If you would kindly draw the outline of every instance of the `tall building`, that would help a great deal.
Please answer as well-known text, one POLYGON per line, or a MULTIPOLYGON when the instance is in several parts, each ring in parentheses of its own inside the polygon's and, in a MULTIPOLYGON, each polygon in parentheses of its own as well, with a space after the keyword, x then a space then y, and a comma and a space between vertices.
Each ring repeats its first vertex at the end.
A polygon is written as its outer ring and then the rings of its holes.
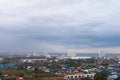
POLYGON ((70 51, 68 51, 68 56, 71 57, 75 57, 76 55, 77 54, 73 51, 68 50, 70 51))
POLYGON ((112 58, 117 61, 119 60, 119 55, 118 54, 114 54, 112 58))
POLYGON ((99 49, 99 58, 101 58, 105 57, 105 54, 103 50, 101 49, 99 49))

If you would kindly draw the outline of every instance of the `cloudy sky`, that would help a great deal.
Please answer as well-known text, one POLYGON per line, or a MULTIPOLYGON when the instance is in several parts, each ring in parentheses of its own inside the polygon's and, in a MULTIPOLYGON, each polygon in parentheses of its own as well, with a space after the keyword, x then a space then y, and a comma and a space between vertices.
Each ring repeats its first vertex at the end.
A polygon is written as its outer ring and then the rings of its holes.
POLYGON ((65 49, 82 49, 97 48, 116 47, 120 47, 120 0, 1 0, 0 3, 0 52, 52 52, 63 52, 67 50, 65 49))

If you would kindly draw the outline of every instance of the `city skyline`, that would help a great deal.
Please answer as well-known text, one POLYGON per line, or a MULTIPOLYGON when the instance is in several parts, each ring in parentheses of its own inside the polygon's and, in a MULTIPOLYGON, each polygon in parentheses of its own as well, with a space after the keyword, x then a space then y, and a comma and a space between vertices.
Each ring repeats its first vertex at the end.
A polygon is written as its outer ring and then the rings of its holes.
POLYGON ((64 0, 35 0, 37 1, 31 0, 3 0, 5 1, 0 1, 0 52, 13 52, 17 53, 22 52, 64 52, 68 49, 77 49, 86 50, 90 51, 91 48, 120 48, 120 41, 119 43, 120 37, 120 21, 119 23, 120 18, 119 13, 120 15, 120 1, 118 0, 68 0, 70 1, 64 0))

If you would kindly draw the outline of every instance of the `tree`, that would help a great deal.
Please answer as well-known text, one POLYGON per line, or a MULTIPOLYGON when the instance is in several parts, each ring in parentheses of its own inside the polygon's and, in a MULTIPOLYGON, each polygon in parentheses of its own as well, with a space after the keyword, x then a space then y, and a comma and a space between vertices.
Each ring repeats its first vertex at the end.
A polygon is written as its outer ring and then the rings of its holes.
POLYGON ((2 73, 0 70, 0 75, 1 77, 2 73))
POLYGON ((39 73, 39 69, 37 68, 35 68, 34 72, 38 74, 39 73))
POLYGON ((118 79, 114 79, 116 80, 120 80, 120 77, 116 78, 118 79))
POLYGON ((98 72, 100 73, 96 73, 94 77, 94 80, 107 80, 107 73, 105 72, 98 72))

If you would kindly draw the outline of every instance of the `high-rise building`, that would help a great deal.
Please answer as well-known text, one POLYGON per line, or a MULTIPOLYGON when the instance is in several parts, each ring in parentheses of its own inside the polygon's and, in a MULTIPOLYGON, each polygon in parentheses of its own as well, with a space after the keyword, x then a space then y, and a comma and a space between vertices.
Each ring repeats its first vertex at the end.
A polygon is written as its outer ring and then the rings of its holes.
POLYGON ((73 51, 69 50, 68 52, 68 56, 71 57, 77 56, 75 55, 77 54, 73 51))
POLYGON ((105 57, 105 54, 103 50, 101 49, 99 49, 99 58, 101 58, 105 57))

